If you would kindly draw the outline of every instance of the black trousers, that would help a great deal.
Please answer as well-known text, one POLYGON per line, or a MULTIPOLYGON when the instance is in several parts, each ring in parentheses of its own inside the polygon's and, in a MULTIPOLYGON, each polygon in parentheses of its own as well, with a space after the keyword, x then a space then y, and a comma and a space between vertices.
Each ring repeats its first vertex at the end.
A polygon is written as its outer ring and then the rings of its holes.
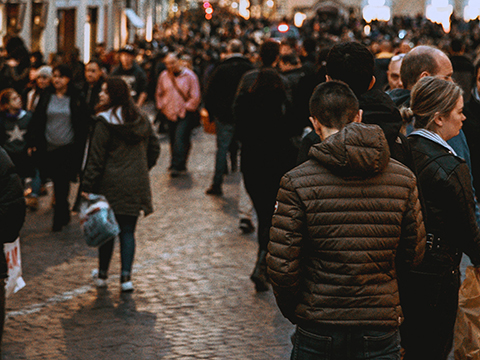
POLYGON ((269 233, 272 222, 277 193, 281 176, 277 174, 259 171, 258 169, 250 169, 242 166, 242 171, 246 190, 251 199, 258 218, 258 227, 257 232, 258 236, 259 250, 267 250, 269 239, 269 233))
POLYGON ((55 199, 54 216, 54 224, 67 224, 70 218, 70 206, 68 200, 70 189, 70 181, 74 179, 76 159, 73 145, 66 145, 46 153, 45 162, 46 174, 52 179, 54 186, 55 199))
POLYGON ((400 327, 402 343, 405 353, 404 360, 446 360, 453 346, 454 328, 458 305, 458 293, 460 285, 459 269, 455 268, 435 273, 430 273, 418 271, 412 271, 402 277, 400 286, 401 296, 401 303, 405 319, 404 323, 400 327))

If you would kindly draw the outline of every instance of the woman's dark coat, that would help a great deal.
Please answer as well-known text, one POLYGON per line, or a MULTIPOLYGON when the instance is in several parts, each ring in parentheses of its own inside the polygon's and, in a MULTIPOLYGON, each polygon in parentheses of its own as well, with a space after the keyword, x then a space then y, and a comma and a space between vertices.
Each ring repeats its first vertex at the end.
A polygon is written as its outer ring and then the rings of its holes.
POLYGON ((104 194, 116 215, 123 215, 138 216, 142 210, 145 216, 153 212, 149 175, 149 170, 155 165, 160 153, 158 140, 149 121, 143 117, 139 117, 132 123, 113 125, 100 116, 95 127, 90 147, 88 161, 83 175, 82 188, 86 193, 104 194))

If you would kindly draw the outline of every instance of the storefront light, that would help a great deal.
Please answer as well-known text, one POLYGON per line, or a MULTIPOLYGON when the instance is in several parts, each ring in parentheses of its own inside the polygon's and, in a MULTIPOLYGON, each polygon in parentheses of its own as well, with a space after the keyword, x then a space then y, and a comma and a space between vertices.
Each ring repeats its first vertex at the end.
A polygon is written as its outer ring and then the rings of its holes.
POLYGON ((363 16, 364 20, 368 23, 374 20, 383 21, 389 21, 391 16, 391 12, 389 7, 385 5, 385 0, 368 0, 368 4, 363 9, 363 16))
POLYGON ((467 21, 473 20, 477 19, 480 15, 480 0, 470 0, 464 9, 464 20, 467 21))
POLYGON ((432 3, 426 7, 426 17, 431 21, 435 23, 441 24, 445 32, 448 33, 450 32, 450 17, 453 11, 453 6, 448 3, 448 0, 432 0, 432 3))
POLYGON ((87 21, 84 26, 84 63, 86 64, 90 62, 90 56, 91 58, 90 50, 91 24, 87 21))
POLYGON ((146 40, 147 42, 151 42, 153 39, 153 17, 152 15, 148 15, 147 17, 146 24, 146 40))
POLYGON ((307 17, 306 14, 300 12, 296 12, 294 16, 294 25, 298 28, 302 27, 304 22, 305 21, 307 17))
POLYGON ((250 2, 247 0, 240 0, 239 3, 239 15, 243 17, 246 20, 250 19, 250 12, 249 8, 250 6, 250 2))

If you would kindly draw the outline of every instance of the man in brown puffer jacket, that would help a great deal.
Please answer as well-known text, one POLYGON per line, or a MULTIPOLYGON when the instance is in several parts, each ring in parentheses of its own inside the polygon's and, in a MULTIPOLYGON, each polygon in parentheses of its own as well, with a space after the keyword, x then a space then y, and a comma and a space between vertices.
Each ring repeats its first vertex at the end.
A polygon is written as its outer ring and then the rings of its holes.
POLYGON ((292 359, 399 359, 400 343, 398 328, 403 319, 399 297, 397 273, 420 264, 425 249, 425 234, 415 176, 408 168, 390 157, 386 138, 377 125, 362 124, 358 101, 346 84, 334 81, 318 85, 310 100, 311 121, 322 142, 313 146, 310 151, 310 160, 288 172, 282 179, 275 209, 267 258, 268 270, 279 308, 292 323, 297 324, 292 359))

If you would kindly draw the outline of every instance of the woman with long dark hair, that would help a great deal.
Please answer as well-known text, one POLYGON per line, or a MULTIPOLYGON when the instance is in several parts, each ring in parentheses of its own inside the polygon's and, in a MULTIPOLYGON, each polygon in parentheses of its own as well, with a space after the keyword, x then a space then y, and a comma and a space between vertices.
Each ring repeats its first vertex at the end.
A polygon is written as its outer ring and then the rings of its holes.
POLYGON ((55 203, 53 224, 52 231, 59 231, 70 222, 70 210, 68 200, 70 188, 70 181, 76 180, 79 172, 88 129, 89 120, 84 99, 79 90, 75 88, 71 82, 72 76, 71 70, 65 65, 58 65, 53 69, 52 86, 43 92, 35 109, 28 134, 30 147, 33 151, 37 152, 38 159, 46 177, 51 178, 54 184, 55 203))
MULTIPOLYGON (((106 197, 114 212, 121 231, 119 235, 121 252, 121 291, 126 292, 133 291, 133 285, 131 281, 131 273, 135 250, 135 239, 134 234, 138 218, 142 211, 145 216, 153 212, 149 175, 149 170, 156 164, 160 151, 158 140, 149 121, 140 112, 134 103, 127 84, 119 77, 109 77, 102 86, 97 109, 97 119, 89 149, 89 154, 82 180, 82 188, 84 196, 89 193, 101 194, 106 197)), ((99 248, 99 269, 94 274, 95 282, 98 287, 107 287, 108 270, 114 247, 114 238, 99 248)))

